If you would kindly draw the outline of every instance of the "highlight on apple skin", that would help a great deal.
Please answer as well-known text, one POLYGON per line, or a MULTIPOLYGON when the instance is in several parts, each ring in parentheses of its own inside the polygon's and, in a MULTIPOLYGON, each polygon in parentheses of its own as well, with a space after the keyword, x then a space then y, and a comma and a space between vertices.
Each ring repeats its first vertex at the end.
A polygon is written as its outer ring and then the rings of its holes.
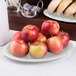
POLYGON ((46 21, 44 21, 41 27, 41 29, 42 33, 46 36, 47 36, 51 35, 49 36, 54 35, 58 34, 58 33, 60 29, 60 27, 58 23, 59 22, 48 20, 46 21))
POLYGON ((70 37, 68 33, 62 31, 58 31, 60 32, 56 35, 60 37, 63 43, 63 47, 66 48, 68 46, 70 39, 70 37))
POLYGON ((12 40, 12 41, 17 40, 23 40, 22 37, 22 36, 21 32, 16 32, 13 37, 12 40))
POLYGON ((44 57, 47 53, 47 48, 46 44, 42 42, 37 42, 37 41, 33 43, 32 43, 29 48, 29 52, 32 57, 36 58, 40 58, 44 57))
POLYGON ((10 48, 11 49, 11 53, 15 56, 19 57, 23 57, 27 55, 29 46, 28 46, 27 42, 26 44, 23 40, 14 40, 14 42, 13 40, 10 48))
POLYGON ((34 42, 36 39, 37 41, 37 39, 39 35, 39 31, 38 27, 37 27, 33 25, 26 25, 22 30, 22 37, 24 41, 29 42, 34 42))
POLYGON ((52 37, 48 39, 47 39, 46 43, 49 51, 50 53, 59 54, 62 52, 63 48, 63 44, 61 38, 57 36, 53 36, 55 37, 52 37))
POLYGON ((37 41, 42 42, 46 42, 46 38, 45 35, 44 35, 41 33, 39 33, 39 38, 38 36, 37 41))

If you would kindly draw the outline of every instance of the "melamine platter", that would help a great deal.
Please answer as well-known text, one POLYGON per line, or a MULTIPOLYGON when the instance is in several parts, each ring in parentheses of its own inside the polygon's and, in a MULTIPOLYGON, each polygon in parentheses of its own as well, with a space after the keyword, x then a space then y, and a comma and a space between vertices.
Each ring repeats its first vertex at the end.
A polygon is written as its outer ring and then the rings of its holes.
POLYGON ((70 40, 68 47, 67 47, 64 49, 63 49, 62 53, 58 54, 59 55, 53 54, 48 52, 47 54, 44 58, 36 59, 30 56, 30 54, 26 55, 28 56, 22 57, 23 58, 17 57, 12 55, 10 50, 10 46, 12 42, 10 42, 6 45, 4 46, 3 51, 4 56, 5 56, 13 60, 23 62, 43 62, 55 60, 66 56, 70 53, 72 52, 73 46, 72 42, 70 40))

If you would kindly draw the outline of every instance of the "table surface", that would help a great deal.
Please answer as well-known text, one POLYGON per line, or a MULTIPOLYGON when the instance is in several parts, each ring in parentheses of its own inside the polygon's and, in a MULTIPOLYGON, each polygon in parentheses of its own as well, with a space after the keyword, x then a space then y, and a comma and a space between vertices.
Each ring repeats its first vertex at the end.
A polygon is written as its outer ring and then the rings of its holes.
MULTIPOLYGON (((73 48, 72 53, 65 57, 57 60, 48 62, 40 63, 23 63, 14 61, 9 59, 2 54, 3 45, 2 48, 0 45, 0 76, 76 76, 76 47, 73 48)), ((11 39, 13 35, 16 31, 12 31, 11 29, 10 34, 10 39, 11 39)), ((72 41, 73 45, 76 46, 76 42, 74 41, 72 41)))

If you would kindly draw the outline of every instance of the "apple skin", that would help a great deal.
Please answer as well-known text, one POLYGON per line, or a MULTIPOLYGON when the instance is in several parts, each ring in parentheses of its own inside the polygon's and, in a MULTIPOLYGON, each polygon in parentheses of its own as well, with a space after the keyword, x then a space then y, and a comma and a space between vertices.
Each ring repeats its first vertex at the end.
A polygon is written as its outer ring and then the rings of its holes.
POLYGON ((39 31, 38 27, 37 27, 33 25, 26 25, 22 30, 22 37, 24 41, 29 42, 34 42, 36 39, 37 41, 37 39, 39 35, 39 31))
POLYGON ((16 32, 13 37, 12 40, 12 41, 17 40, 23 40, 22 37, 22 36, 21 32, 16 32))
POLYGON ((58 35, 61 39, 63 43, 63 47, 66 48, 68 46, 70 39, 70 37, 68 33, 61 31, 59 31, 58 35))
POLYGON ((42 42, 37 42, 37 41, 33 43, 31 43, 29 50, 30 55, 35 58, 40 58, 44 57, 47 53, 47 48, 46 44, 42 42))
POLYGON ((11 49, 11 53, 15 56, 19 57, 23 57, 27 55, 28 51, 28 44, 26 43, 22 40, 15 40, 14 42, 13 40, 10 48, 11 49))
POLYGON ((42 42, 46 42, 46 37, 41 33, 39 33, 39 38, 38 36, 37 41, 42 42))
POLYGON ((46 42, 49 52, 56 54, 58 54, 62 52, 63 48, 63 44, 61 38, 57 36, 53 36, 55 37, 52 37, 48 39, 47 40, 46 42))
POLYGON ((58 23, 59 22, 48 20, 44 22, 43 23, 41 27, 41 29, 43 33, 45 36, 48 36, 51 35, 49 36, 54 35, 58 34, 58 33, 60 29, 60 27, 58 23))

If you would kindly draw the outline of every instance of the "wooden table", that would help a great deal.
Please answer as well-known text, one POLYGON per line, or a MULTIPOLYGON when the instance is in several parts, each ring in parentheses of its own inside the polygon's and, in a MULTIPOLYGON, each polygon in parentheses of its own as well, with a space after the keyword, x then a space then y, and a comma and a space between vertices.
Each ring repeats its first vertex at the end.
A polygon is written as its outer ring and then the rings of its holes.
MULTIPOLYGON (((44 16, 41 12, 41 15, 40 13, 38 17, 30 19, 28 18, 24 18, 20 13, 16 13, 11 12, 7 13, 9 14, 9 19, 10 29, 15 30, 22 30, 23 27, 28 24, 33 24, 39 27, 40 29, 42 22, 44 22, 46 20, 50 19, 49 18, 44 16)), ((58 21, 60 25, 61 29, 62 30, 69 33, 70 35, 70 39, 72 40, 76 40, 76 23, 72 24, 74 23, 67 23, 59 21, 58 21)), ((51 20, 53 20, 52 18, 51 20)))

